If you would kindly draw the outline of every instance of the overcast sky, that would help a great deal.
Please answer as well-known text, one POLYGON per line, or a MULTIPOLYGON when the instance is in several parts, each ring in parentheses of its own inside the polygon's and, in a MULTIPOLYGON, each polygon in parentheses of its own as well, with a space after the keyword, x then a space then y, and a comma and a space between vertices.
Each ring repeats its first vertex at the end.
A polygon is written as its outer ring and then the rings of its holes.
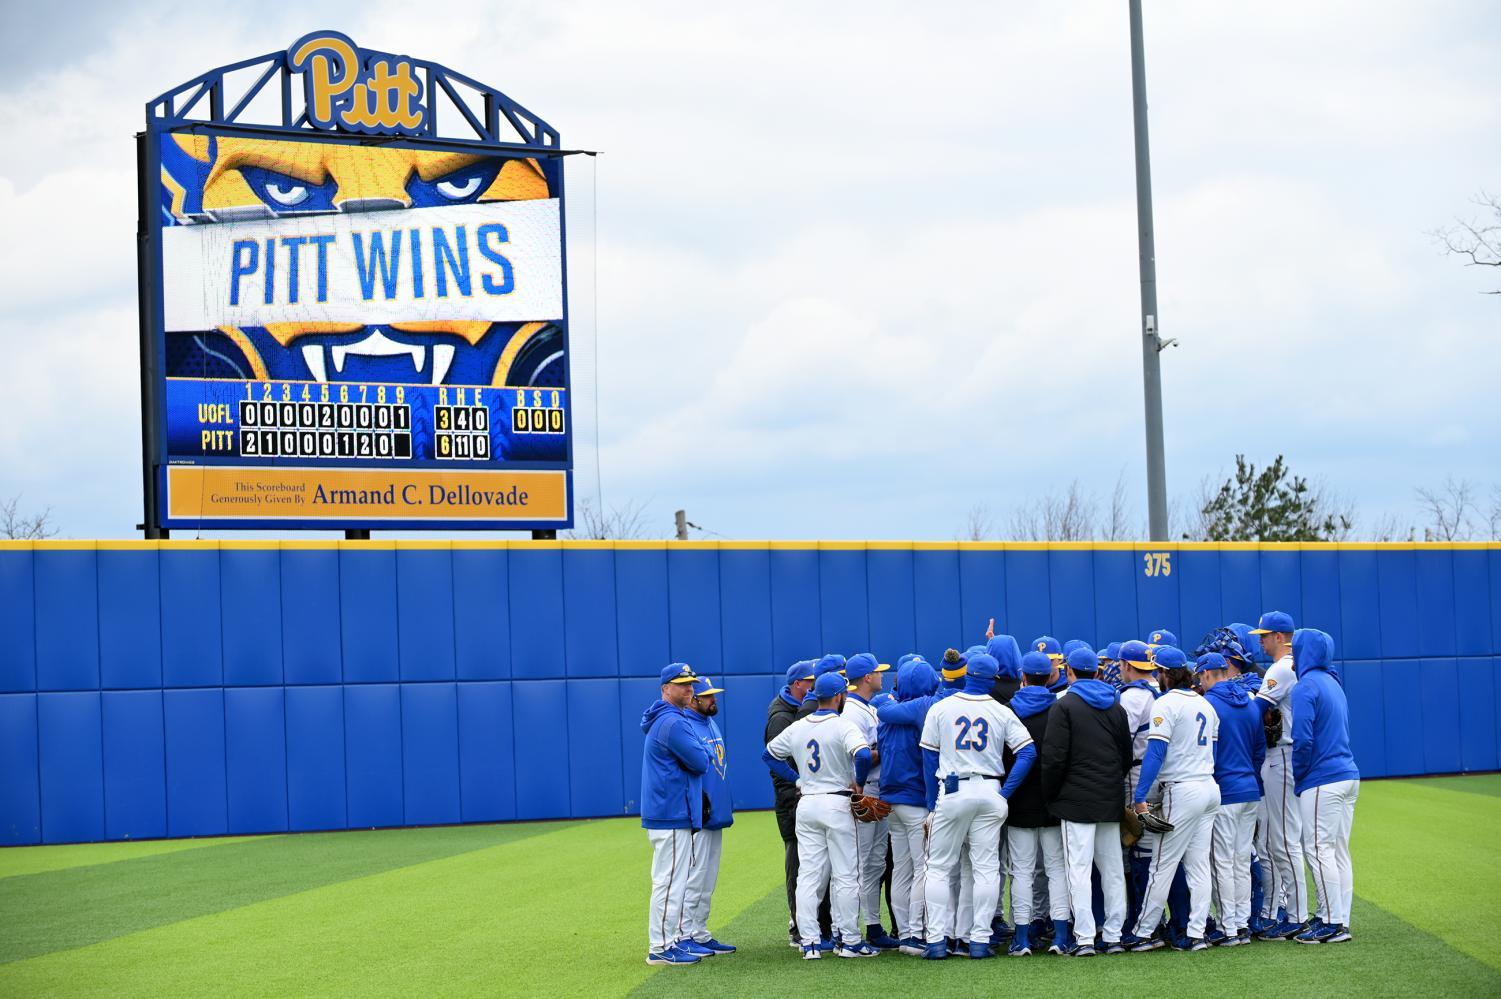
MULTIPOLYGON (((0 83, 0 345, 0 497, 22 493, 24 508, 49 506, 65 537, 126 537, 140 518, 134 147, 146 100, 212 67, 278 49, 313 28, 338 28, 365 46, 430 58, 497 86, 560 129, 565 146, 605 151, 597 160, 570 160, 580 495, 597 493, 588 398, 597 372, 600 465, 605 505, 643 504, 661 537, 678 507, 719 536, 952 539, 978 503, 996 514, 1077 478, 1103 495, 1121 475, 1144 522, 1144 456, 1126 0, 1060 3, 596 3, 445 0, 414 22, 411 2, 301 5, 7 4, 0 41, 8 69, 0 83)), ((1452 475, 1501 486, 1501 297, 1501 277, 1442 255, 1427 232, 1465 214, 1479 189, 1501 192, 1501 12, 1495 3, 1145 3, 1161 332, 1182 342, 1162 356, 1169 493, 1187 500, 1241 451, 1260 463, 1284 453, 1294 468, 1354 500, 1363 518, 1418 517, 1413 488, 1452 475)))

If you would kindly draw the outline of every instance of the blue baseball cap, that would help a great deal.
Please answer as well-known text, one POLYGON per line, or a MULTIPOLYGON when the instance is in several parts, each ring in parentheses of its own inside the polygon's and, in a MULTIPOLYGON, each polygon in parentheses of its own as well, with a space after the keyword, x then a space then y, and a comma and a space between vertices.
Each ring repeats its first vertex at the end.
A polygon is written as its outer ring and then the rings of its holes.
POLYGON ((703 696, 723 692, 723 688, 718 688, 713 685, 711 679, 705 676, 701 676, 693 681, 693 692, 694 696, 703 696))
POLYGON ((896 663, 898 670, 909 662, 914 660, 923 659, 920 653, 910 652, 901 656, 896 663))
POLYGON ((1157 669, 1171 669, 1184 668, 1188 662, 1187 656, 1181 649, 1171 645, 1159 645, 1152 650, 1153 661, 1157 669))
POLYGON ((1021 663, 1021 671, 1024 675, 1033 676, 1050 676, 1053 670, 1053 662, 1049 656, 1039 651, 1029 651, 1022 656, 1021 663))
POLYGON ((842 672, 846 664, 846 658, 837 654, 826 654, 817 661, 815 669, 815 675, 820 676, 830 672, 842 672))
POLYGON ((1123 643, 1119 642, 1110 642, 1106 648, 1098 653, 1098 657, 1103 661, 1114 661, 1120 659, 1120 652, 1123 643))
POLYGON ((1296 630, 1293 619, 1289 614, 1279 611, 1268 611, 1261 615, 1258 626, 1250 630, 1249 634, 1258 635, 1272 633, 1286 633, 1290 634, 1296 630))
POLYGON ((1149 634, 1148 645, 1179 647, 1179 641, 1176 635, 1171 631, 1164 629, 1155 629, 1149 634))
POLYGON ((1150 651, 1146 643, 1135 640, 1130 640, 1119 644, 1115 658, 1122 662, 1142 671, 1150 671, 1155 668, 1150 651))
POLYGON ((1060 644, 1056 638, 1044 635, 1037 638, 1031 643, 1032 649, 1047 655, 1054 659, 1059 660, 1063 659, 1063 651, 1060 644))
POLYGON ((1066 660, 1068 667, 1078 673, 1084 673, 1093 674, 1099 669, 1099 662, 1095 652, 1086 645, 1081 643, 1081 647, 1076 648, 1067 654, 1066 660))
POLYGON ((967 664, 967 676, 976 678, 993 680, 999 672, 999 663, 994 657, 982 652, 969 658, 967 664))
POLYGON ((796 682, 815 679, 815 662, 811 660, 805 660, 793 664, 786 672, 785 681, 789 686, 796 682))
POLYGON ((860 653, 848 658, 845 667, 845 673, 849 681, 853 682, 873 673, 883 672, 890 670, 890 665, 879 663, 873 653, 860 653))
POLYGON ((1072 639, 1066 641, 1063 645, 1063 652, 1065 657, 1074 650, 1088 647, 1088 643, 1079 639, 1072 639))
POLYGON ((832 698, 846 691, 847 687, 844 677, 836 671, 830 671, 822 674, 815 680, 813 691, 816 698, 820 700, 832 698))
POLYGON ((674 663, 661 670, 660 677, 661 684, 678 683, 693 683, 698 677, 690 666, 684 663, 674 663))
POLYGON ((1228 668, 1228 664, 1224 656, 1216 652, 1207 652, 1198 658, 1195 665, 1195 672, 1200 673, 1211 670, 1223 670, 1228 668))

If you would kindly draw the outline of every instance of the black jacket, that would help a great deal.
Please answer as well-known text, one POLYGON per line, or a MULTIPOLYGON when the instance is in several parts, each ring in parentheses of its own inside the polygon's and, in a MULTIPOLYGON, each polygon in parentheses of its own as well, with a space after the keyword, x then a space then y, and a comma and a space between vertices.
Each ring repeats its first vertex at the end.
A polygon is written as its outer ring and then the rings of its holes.
MULTIPOLYGON (((1009 800, 1007 824, 1019 828, 1032 828, 1058 826, 1060 820, 1048 811, 1042 790, 1040 761, 1034 761, 1033 767, 1009 800)), ((1040 755, 1044 743, 1050 715, 1054 713, 1055 706, 1020 720, 1030 733, 1040 755)), ((1005 754, 1008 774, 1013 763, 1013 758, 1008 748, 1005 754)))
MULTIPOLYGON (((798 716, 798 709, 787 703, 779 694, 774 698, 769 706, 763 741, 763 746, 768 744, 794 721, 798 716)), ((775 809, 779 811, 795 809, 798 796, 796 785, 775 774, 771 774, 775 793, 775 809)))
POLYGON ((1120 822, 1124 806, 1124 781, 1132 761, 1131 738, 1126 714, 1117 702, 1102 710, 1090 706, 1077 693, 1067 693, 1047 713, 1047 728, 1039 759, 1042 795, 1050 812, 1059 819, 1083 823, 1120 822))
POLYGON ((994 680, 990 696, 1001 704, 1008 705, 1012 697, 1021 686, 1021 681, 1015 678, 999 676, 994 680))

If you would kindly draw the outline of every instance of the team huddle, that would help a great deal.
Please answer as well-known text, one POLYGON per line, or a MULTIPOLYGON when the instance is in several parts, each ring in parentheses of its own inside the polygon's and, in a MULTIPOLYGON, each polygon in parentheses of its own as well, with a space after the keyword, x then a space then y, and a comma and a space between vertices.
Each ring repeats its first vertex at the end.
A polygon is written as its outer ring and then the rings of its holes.
MULTIPOLYGON (((1318 944, 1348 942, 1352 886, 1350 837, 1360 778, 1349 745, 1347 706, 1331 637, 1272 610, 1254 628, 1234 623, 1212 633, 1189 655, 1168 630, 1094 651, 1083 641, 1038 637, 1024 654, 1015 638, 987 631, 985 645, 947 650, 936 667, 914 652, 897 661, 894 689, 884 689, 889 666, 868 653, 796 662, 768 710, 763 761, 771 773, 785 857, 790 943, 806 959, 875 957, 887 950, 928 959, 1048 953, 1081 957, 1170 947, 1191 952, 1264 940, 1318 944)), ((682 965, 735 951, 709 934, 707 923, 724 829, 732 820, 714 686, 683 663, 662 671, 662 697, 644 715, 642 818, 654 850, 648 964, 682 965)))

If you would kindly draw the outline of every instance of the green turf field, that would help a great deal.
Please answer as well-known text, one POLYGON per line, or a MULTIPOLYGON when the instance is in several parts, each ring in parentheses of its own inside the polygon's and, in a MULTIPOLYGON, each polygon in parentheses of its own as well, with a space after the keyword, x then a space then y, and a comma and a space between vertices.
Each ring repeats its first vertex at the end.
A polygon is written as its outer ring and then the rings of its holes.
POLYGON ((0 850, 0 996, 425 995, 840 995, 974 995, 977 988, 1088 995, 1501 995, 1501 776, 1366 783, 1361 792, 1355 824, 1356 900, 1352 944, 1311 948, 1285 942, 1188 955, 1170 952, 1076 960, 1048 957, 931 963, 892 954, 875 960, 805 963, 787 946, 779 842, 770 813, 743 814, 728 833, 712 927, 741 952, 692 967, 654 969, 644 965, 648 846, 635 820, 542 823, 0 850))

